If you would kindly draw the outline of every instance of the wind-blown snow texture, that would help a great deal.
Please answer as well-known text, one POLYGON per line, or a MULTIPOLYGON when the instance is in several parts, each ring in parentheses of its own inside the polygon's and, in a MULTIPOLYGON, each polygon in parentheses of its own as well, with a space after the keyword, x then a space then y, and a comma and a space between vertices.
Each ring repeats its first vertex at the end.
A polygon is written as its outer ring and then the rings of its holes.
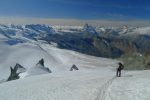
POLYGON ((149 78, 150 71, 123 71, 123 74, 121 78, 115 77, 115 73, 118 61, 114 60, 96 57, 86 55, 72 51, 57 48, 55 43, 55 45, 50 45, 43 41, 36 41, 33 39, 26 38, 21 36, 20 40, 26 40, 22 42, 18 42, 16 38, 17 44, 11 45, 6 42, 6 40, 11 40, 11 38, 5 34, 0 34, 0 93, 0 100, 149 100, 150 98, 150 76, 149 78), (20 74, 20 79, 8 82, 2 82, 9 77, 10 71, 10 66, 15 66, 16 63, 18 63, 25 67, 27 71, 20 74), (39 60, 43 58, 44 60, 44 65, 52 71, 52 73, 49 73, 43 70, 43 68, 36 66, 39 60), (74 63, 79 69, 78 71, 68 71, 74 63))

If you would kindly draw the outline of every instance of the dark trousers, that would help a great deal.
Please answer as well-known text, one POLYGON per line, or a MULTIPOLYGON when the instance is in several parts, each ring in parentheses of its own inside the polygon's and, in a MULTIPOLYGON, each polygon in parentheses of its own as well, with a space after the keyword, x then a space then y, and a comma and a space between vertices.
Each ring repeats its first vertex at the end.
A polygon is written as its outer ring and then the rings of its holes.
POLYGON ((116 77, 117 75, 117 77, 121 77, 121 69, 117 69, 116 77))

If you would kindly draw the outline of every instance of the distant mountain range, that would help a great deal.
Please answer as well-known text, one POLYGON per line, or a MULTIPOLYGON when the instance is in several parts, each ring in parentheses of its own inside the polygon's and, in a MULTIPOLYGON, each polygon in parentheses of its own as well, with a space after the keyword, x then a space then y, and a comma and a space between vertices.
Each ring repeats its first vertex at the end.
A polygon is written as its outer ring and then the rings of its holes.
POLYGON ((32 24, 30 25, 14 25, 10 24, 12 25, 0 25, 0 40, 3 40, 10 45, 13 45, 19 43, 33 41, 38 41, 42 40, 49 43, 56 43, 59 48, 72 50, 91 55, 103 57, 114 58, 120 57, 122 55, 128 53, 138 53, 143 54, 148 51, 150 50, 150 27, 139 27, 141 28, 134 27, 130 27, 126 26, 122 27, 99 27, 101 26, 94 27, 87 24, 83 26, 49 26, 37 24, 37 25, 32 24))

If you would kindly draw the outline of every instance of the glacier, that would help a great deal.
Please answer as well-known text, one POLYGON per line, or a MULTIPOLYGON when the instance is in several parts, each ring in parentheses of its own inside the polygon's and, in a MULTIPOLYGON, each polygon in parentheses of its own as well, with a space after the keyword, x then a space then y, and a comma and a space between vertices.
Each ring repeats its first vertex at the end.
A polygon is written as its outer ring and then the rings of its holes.
MULTIPOLYGON (((5 26, 1 26, 0 29, 3 28, 3 31, 0 30, 0 100, 150 100, 150 76, 149 78, 150 70, 132 71, 123 71, 121 78, 116 77, 116 69, 118 65, 119 60, 97 57, 96 57, 69 50, 57 48, 57 43, 52 43, 50 44, 43 40, 39 40, 41 31, 39 32, 31 29, 27 29, 22 26, 16 28, 16 27, 12 25, 7 27, 5 26), (20 74, 20 79, 7 82, 4 81, 7 79, 10 73, 10 66, 15 66, 17 63, 21 64, 27 71, 20 74), (39 65, 37 64, 43 57, 44 63, 45 68, 48 68, 53 72, 49 73, 39 65), (77 65, 79 69, 78 71, 69 71, 73 64, 77 65), (24 34, 31 35, 28 32, 34 33, 33 38, 24 35, 24 34), (5 41, 9 41, 11 40, 16 40, 17 42, 11 44, 5 41), (13 32, 12 34, 8 34, 8 30, 13 32)), ((82 28, 76 27, 80 30, 82 28)), ((57 33, 52 30, 51 32, 57 33)))

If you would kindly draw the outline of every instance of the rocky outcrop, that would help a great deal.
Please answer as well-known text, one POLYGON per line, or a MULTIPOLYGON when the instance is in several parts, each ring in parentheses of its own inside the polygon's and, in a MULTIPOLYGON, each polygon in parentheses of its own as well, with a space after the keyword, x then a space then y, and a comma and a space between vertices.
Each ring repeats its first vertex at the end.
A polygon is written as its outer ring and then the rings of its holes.
POLYGON ((30 68, 27 72, 28 76, 36 75, 45 74, 52 73, 52 71, 47 67, 45 67, 44 63, 44 59, 42 57, 42 59, 38 61, 38 62, 34 67, 30 68))
POLYGON ((49 68, 45 67, 44 63, 44 59, 42 58, 37 64, 36 66, 41 68, 46 71, 50 73, 52 73, 52 72, 49 68))
POLYGON ((7 80, 8 81, 19 79, 19 74, 25 72, 26 70, 24 67, 17 63, 14 68, 10 67, 10 71, 11 71, 10 75, 7 80))
POLYGON ((75 64, 71 66, 73 67, 70 68, 70 71, 77 70, 79 70, 77 66, 75 64))
POLYGON ((37 65, 40 64, 42 66, 44 66, 44 59, 42 58, 37 64, 37 65))

